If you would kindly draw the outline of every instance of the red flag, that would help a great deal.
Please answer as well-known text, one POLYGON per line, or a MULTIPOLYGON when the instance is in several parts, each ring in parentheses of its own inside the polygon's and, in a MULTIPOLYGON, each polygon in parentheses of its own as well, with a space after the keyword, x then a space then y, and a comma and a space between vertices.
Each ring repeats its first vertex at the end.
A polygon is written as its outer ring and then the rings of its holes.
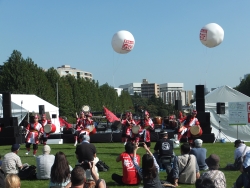
POLYGON ((67 129, 72 128, 72 125, 65 120, 63 118, 59 117, 60 127, 65 126, 67 129))
POLYGON ((115 116, 112 112, 105 107, 102 108, 104 108, 104 112, 106 116, 106 118, 109 122, 113 123, 112 122, 116 121, 120 121, 120 119, 115 116))

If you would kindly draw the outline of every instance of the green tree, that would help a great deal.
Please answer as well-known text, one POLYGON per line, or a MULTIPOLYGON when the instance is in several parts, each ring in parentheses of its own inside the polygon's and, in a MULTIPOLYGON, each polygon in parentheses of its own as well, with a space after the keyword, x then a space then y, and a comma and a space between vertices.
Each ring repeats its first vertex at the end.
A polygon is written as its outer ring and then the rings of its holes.
POLYGON ((240 92, 248 96, 250 96, 250 76, 249 74, 246 78, 241 81, 239 85, 234 88, 235 89, 240 92))

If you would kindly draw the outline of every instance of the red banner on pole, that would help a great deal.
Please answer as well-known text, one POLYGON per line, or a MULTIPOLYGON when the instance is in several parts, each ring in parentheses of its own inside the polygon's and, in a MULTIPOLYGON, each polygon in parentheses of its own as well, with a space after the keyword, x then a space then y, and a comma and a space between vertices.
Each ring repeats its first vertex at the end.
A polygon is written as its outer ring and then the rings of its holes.
POLYGON ((105 107, 102 108, 104 108, 104 112, 106 116, 106 118, 109 122, 113 123, 112 122, 116 121, 120 121, 121 120, 117 117, 109 110, 105 107))
POLYGON ((68 129, 73 127, 72 124, 68 123, 67 121, 60 117, 59 116, 60 127, 63 127, 64 126, 68 129))

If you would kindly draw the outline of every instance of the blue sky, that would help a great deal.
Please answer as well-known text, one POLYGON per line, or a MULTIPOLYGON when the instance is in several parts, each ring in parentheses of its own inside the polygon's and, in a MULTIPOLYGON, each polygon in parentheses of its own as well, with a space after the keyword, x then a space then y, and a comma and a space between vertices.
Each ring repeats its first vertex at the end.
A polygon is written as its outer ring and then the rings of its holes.
POLYGON ((101 84, 107 83, 112 86, 118 87, 120 85, 135 82, 141 82, 144 77, 151 83, 184 83, 184 90, 195 90, 195 85, 205 84, 208 89, 224 85, 235 87, 240 83, 240 78, 250 72, 250 46, 250 39, 249 35, 250 27, 250 1, 244 0, 240 1, 224 0, 199 1, 161 0, 128 1, 106 0, 60 0, 55 1, 47 0, 40 1, 22 0, 0 0, 0 64, 6 61, 14 49, 21 52, 24 58, 31 57, 36 64, 43 68, 57 67, 66 64, 72 67, 93 73, 94 78, 101 84), (205 25, 213 22, 219 24, 224 30, 225 34, 224 41, 218 46, 214 48, 207 48, 200 43, 199 36, 200 29, 205 25), (112 36, 119 30, 126 30, 131 32, 135 39, 135 47, 130 53, 123 55, 114 52, 111 45, 112 36))

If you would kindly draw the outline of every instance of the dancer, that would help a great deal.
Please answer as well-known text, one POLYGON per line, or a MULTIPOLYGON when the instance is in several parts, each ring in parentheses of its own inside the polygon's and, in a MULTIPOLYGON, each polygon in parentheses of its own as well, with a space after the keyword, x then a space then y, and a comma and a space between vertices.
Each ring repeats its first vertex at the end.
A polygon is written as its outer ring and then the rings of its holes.
POLYGON ((92 113, 89 112, 85 114, 86 118, 84 122, 84 128, 88 130, 90 135, 95 134, 96 133, 96 129, 94 125, 94 122, 92 118, 92 113))
MULTIPOLYGON (((38 122, 42 125, 43 129, 44 131, 44 126, 48 124, 49 123, 46 118, 46 114, 43 114, 42 117, 42 119, 38 122)), ((46 144, 49 134, 46 134, 45 131, 41 138, 43 145, 47 145, 46 144)))
POLYGON ((38 145, 40 137, 43 135, 43 129, 42 125, 38 122, 38 115, 35 115, 34 118, 34 122, 29 124, 28 125, 26 128, 26 148, 27 150, 26 155, 28 155, 30 151, 30 147, 32 143, 33 145, 33 155, 35 158, 38 149, 38 145))
MULTIPOLYGON (((132 113, 131 112, 127 112, 126 115, 126 119, 124 120, 122 120, 122 127, 123 125, 122 129, 123 131, 121 132, 123 132, 122 136, 122 140, 124 143, 125 146, 128 140, 131 136, 131 130, 132 126, 136 126, 136 124, 132 117, 132 113)), ((139 138, 138 141, 139 143, 139 138)))
POLYGON ((140 120, 144 122, 141 122, 141 126, 142 130, 140 134, 142 135, 143 143, 144 141, 149 149, 151 145, 150 134, 151 131, 154 130, 154 124, 151 118, 150 119, 150 115, 147 110, 146 112, 145 110, 144 115, 144 120, 140 120))
POLYGON ((197 111, 195 110, 193 110, 191 115, 189 115, 180 120, 180 124, 181 123, 185 124, 181 127, 180 128, 178 132, 178 140, 181 140, 182 136, 187 132, 187 138, 189 143, 193 143, 192 135, 190 131, 190 128, 193 126, 198 126, 201 130, 200 125, 200 124, 197 118, 196 119, 197 111))
POLYGON ((86 118, 84 112, 81 112, 80 115, 82 117, 78 118, 78 116, 76 116, 77 120, 76 118, 76 125, 75 130, 76 130, 74 135, 75 141, 74 147, 75 146, 78 144, 78 138, 80 133, 84 126, 86 118))

